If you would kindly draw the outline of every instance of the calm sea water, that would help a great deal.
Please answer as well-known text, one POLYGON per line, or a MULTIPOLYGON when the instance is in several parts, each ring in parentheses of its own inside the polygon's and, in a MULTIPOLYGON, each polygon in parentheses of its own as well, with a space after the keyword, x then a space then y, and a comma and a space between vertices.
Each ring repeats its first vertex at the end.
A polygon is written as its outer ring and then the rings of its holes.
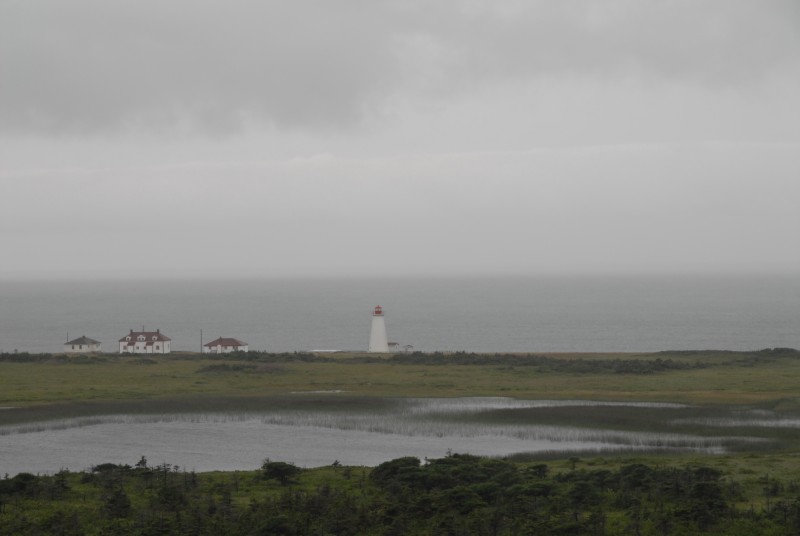
POLYGON ((312 350, 366 350, 373 306, 384 306, 389 340, 425 351, 522 352, 599 352, 704 349, 748 350, 775 347, 800 347, 800 277, 672 277, 387 279, 155 281, 0 282, 0 351, 59 352, 65 339, 84 335, 101 341, 105 351, 116 351, 117 341, 131 329, 159 329, 173 340, 172 350, 199 351, 202 332, 205 343, 220 336, 238 338, 250 344, 251 349, 277 352, 312 350))

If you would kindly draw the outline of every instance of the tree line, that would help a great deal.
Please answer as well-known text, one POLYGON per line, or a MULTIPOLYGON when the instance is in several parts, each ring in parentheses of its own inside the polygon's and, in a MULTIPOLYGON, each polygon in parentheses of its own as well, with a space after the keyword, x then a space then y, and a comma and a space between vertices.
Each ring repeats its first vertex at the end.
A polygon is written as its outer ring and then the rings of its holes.
POLYGON ((451 535, 497 536, 528 535, 678 535, 699 534, 752 535, 787 535, 800 533, 800 485, 768 477, 762 478, 757 509, 745 488, 719 470, 701 465, 672 466, 632 463, 614 469, 596 468, 573 456, 566 470, 554 471, 547 463, 524 463, 452 453, 439 459, 397 458, 371 469, 333 464, 325 468, 303 469, 286 462, 265 460, 258 471, 198 474, 169 464, 150 465, 144 456, 134 466, 104 463, 82 472, 60 471, 53 475, 20 474, 0 480, 0 535, 256 535, 451 535))
MULTIPOLYGON (((181 359, 218 361, 223 360, 233 363, 336 363, 344 366, 351 364, 388 363, 403 365, 442 366, 454 365, 465 366, 493 366, 534 367, 543 372, 575 374, 650 374, 680 370, 703 369, 714 365, 703 359, 707 357, 731 357, 725 365, 752 366, 781 357, 800 357, 800 351, 790 348, 769 348, 750 352, 717 351, 680 351, 660 352, 646 358, 554 357, 532 354, 515 354, 503 353, 485 354, 460 351, 446 354, 439 352, 419 352, 394 354, 389 356, 359 355, 346 359, 338 359, 306 352, 289 352, 273 353, 261 351, 237 352, 222 355, 210 354, 158 356, 161 359, 181 359), (694 361, 688 361, 686 357, 695 357, 694 361), (683 358, 674 361, 670 356, 683 358)), ((79 364, 89 364, 118 358, 117 354, 92 355, 35 354, 15 353, 0 353, 0 362, 53 362, 79 364)), ((239 364, 214 364, 204 368, 201 372, 246 372, 255 370, 254 366, 239 364)), ((154 360, 139 356, 138 362, 142 364, 156 364, 154 360)))

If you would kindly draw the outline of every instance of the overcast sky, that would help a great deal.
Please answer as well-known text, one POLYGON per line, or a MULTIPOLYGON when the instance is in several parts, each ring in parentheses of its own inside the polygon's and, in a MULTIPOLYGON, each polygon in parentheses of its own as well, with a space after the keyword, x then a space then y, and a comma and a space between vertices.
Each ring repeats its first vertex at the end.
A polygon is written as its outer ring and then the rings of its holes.
POLYGON ((0 277, 107 277, 653 273, 799 273, 800 259, 800 3, 796 0, 396 0, 225 0, 69 0, 0 0, 0 277))

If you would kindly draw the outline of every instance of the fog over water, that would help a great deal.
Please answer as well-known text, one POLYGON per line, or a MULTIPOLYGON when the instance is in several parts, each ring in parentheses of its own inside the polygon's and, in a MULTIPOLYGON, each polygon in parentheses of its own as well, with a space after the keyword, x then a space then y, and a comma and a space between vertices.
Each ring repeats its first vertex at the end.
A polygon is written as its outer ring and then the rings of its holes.
POLYGON ((384 307, 389 340, 424 351, 523 352, 597 352, 683 350, 689 349, 752 350, 773 347, 800 347, 800 277, 665 277, 636 277, 440 278, 304 279, 135 281, 0 282, 0 351, 59 352, 67 338, 84 335, 102 342, 104 351, 117 352, 117 341, 131 329, 159 329, 172 339, 172 350, 199 351, 202 331, 206 343, 220 336, 237 338, 249 343, 251 349, 275 352, 320 350, 367 350, 372 308, 379 303, 384 307))

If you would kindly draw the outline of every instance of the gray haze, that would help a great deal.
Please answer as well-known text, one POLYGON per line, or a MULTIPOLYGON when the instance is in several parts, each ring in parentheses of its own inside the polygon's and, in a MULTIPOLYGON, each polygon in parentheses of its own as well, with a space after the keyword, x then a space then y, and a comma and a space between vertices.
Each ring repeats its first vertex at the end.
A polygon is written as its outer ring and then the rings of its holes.
POLYGON ((800 263, 800 4, 795 0, 607 0, 298 1, 0 0, 0 273, 0 277, 110 277, 613 273, 798 273, 800 263))

